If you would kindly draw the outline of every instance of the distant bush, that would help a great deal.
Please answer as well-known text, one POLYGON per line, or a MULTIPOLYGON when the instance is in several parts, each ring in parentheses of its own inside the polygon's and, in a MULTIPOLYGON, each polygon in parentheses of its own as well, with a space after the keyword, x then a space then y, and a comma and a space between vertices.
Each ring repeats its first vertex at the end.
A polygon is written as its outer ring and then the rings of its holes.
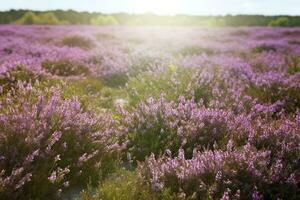
POLYGON ((99 16, 91 19, 91 24, 94 25, 115 25, 119 24, 117 20, 112 16, 99 16))
POLYGON ((21 24, 31 25, 34 24, 38 24, 39 20, 36 14, 30 11, 26 12, 20 19, 16 20, 16 22, 14 23, 21 24))
POLYGON ((211 55, 216 53, 216 50, 215 49, 211 49, 206 47, 203 47, 194 45, 192 46, 185 47, 176 52, 175 55, 189 56, 194 55, 199 55, 204 54, 211 55))
POLYGON ((286 27, 284 26, 289 26, 289 18, 285 17, 280 17, 276 19, 269 22, 268 26, 274 26, 272 27, 281 26, 279 27, 283 26, 286 27))
POLYGON ((70 76, 81 75, 85 75, 89 74, 89 68, 84 65, 80 63, 73 62, 68 60, 52 61, 47 60, 42 63, 42 67, 48 72, 54 75, 63 76, 70 76))
POLYGON ((114 88, 125 87, 126 84, 128 80, 128 77, 126 73, 118 73, 114 74, 103 77, 103 80, 104 84, 110 87, 114 88))
POLYGON ((289 36, 299 36, 300 34, 300 30, 295 29, 297 30, 294 29, 294 30, 289 29, 287 30, 286 30, 282 32, 283 36, 286 36, 284 37, 289 36))
POLYGON ((277 50, 276 46, 272 45, 264 44, 260 45, 259 45, 252 49, 252 52, 256 53, 269 52, 276 52, 277 50))
POLYGON ((64 45, 71 47, 77 47, 83 49, 89 49, 93 47, 94 45, 92 40, 88 38, 82 36, 76 35, 72 36, 68 36, 62 39, 59 43, 59 44, 64 45))
POLYGON ((42 24, 67 24, 67 22, 66 21, 62 21, 58 20, 58 19, 55 15, 55 14, 51 12, 46 12, 48 13, 44 13, 40 15, 38 15, 39 19, 39 23, 42 24))
POLYGON ((43 13, 38 15, 33 12, 29 11, 28 11, 19 19, 14 22, 17 24, 23 24, 28 25, 39 24, 52 25, 63 24, 67 24, 67 22, 65 21, 61 21, 56 17, 54 13, 50 12, 43 13))
MULTIPOLYGON (((289 44, 294 45, 300 45, 300 40, 292 40, 288 41, 289 44)), ((299 34, 300 34, 300 33, 299 32, 299 34)))

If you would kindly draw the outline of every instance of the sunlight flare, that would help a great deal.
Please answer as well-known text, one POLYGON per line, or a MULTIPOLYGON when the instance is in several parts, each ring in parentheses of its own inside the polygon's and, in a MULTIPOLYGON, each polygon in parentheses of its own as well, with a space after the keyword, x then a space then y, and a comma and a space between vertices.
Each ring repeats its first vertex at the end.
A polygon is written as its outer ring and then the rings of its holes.
POLYGON ((181 12, 182 2, 182 0, 154 0, 150 1, 146 0, 139 0, 134 6, 135 10, 140 13, 144 13, 148 12, 161 15, 172 15, 177 14, 181 12))

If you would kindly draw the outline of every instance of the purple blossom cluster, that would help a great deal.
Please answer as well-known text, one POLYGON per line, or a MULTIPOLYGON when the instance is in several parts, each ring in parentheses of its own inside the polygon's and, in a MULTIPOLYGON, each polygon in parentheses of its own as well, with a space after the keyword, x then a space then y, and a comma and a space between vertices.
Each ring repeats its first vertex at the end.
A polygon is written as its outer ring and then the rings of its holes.
POLYGON ((1 158, 0 162, 1 174, 0 180, 1 190, 0 198, 30 198, 30 195, 36 195, 40 197, 57 195, 71 185, 83 184, 88 182, 87 177, 99 177, 100 169, 107 173, 114 163, 114 158, 119 150, 118 142, 114 139, 116 131, 113 128, 113 121, 109 114, 105 113, 97 115, 88 110, 84 110, 79 102, 77 98, 67 99, 63 99, 57 87, 45 91, 37 90, 28 85, 18 84, 18 93, 8 93, 1 102, 0 128, 1 136, 0 140, 1 158), (40 190, 43 186, 45 190, 40 190))
POLYGON ((177 152, 180 148, 184 148, 187 155, 191 156, 194 150, 199 150, 221 148, 226 150, 226 145, 229 141, 234 142, 234 145, 244 144, 253 139, 255 129, 251 123, 251 116, 243 114, 234 114, 232 111, 215 108, 205 108, 203 104, 196 103, 192 100, 179 99, 179 103, 169 102, 162 97, 157 101, 151 98, 144 102, 142 102, 130 112, 121 111, 124 127, 126 127, 129 136, 129 151, 133 154, 134 159, 141 160, 153 153, 158 156, 163 154, 166 149, 177 152))
POLYGON ((190 154, 183 149, 179 149, 178 156, 172 157, 171 151, 167 150, 164 155, 156 159, 153 153, 146 161, 146 168, 141 168, 143 175, 149 180, 153 190, 160 191, 166 188, 171 188, 173 192, 188 198, 201 199, 220 199, 226 193, 227 196, 234 199, 244 198, 249 199, 254 199, 255 194, 261 197, 257 199, 268 198, 286 198, 297 199, 298 195, 299 173, 299 123, 296 115, 296 119, 284 119, 278 127, 274 128, 269 124, 262 125, 258 120, 256 127, 249 128, 248 132, 253 132, 252 136, 241 140, 235 141, 235 139, 223 140, 231 134, 226 134, 218 141, 223 141, 223 145, 218 144, 218 142, 214 143, 213 147, 208 147, 203 150, 194 149, 192 157, 186 158, 190 154))
POLYGON ((123 112, 129 137, 129 153, 134 160, 140 160, 150 155, 142 169, 143 175, 150 181, 152 188, 158 191, 170 187, 173 192, 197 199, 215 198, 221 198, 225 192, 234 199, 236 195, 241 195, 246 198, 250 198, 253 192, 258 192, 266 198, 283 198, 289 194, 291 198, 296 198, 297 185, 300 180, 299 168, 300 138, 299 113, 292 117, 282 117, 277 120, 271 120, 262 116, 258 113, 236 114, 230 110, 206 108, 202 105, 180 98, 179 103, 167 102, 163 97, 156 101, 150 99, 145 103, 141 103, 132 111, 127 113, 123 112), (177 157, 172 157, 172 152, 179 152, 177 157), (278 191, 268 191, 272 187, 278 191), (218 176, 223 176, 223 180, 218 176), (283 187, 286 192, 282 192, 283 187))
POLYGON ((116 165, 136 168, 142 181, 151 186, 151 192, 159 195, 169 191, 180 199, 300 199, 300 37, 298 28, 268 28, 264 27, 240 28, 145 27, 125 27, 112 26, 102 27, 80 26, 25 26, 3 25, 0 29, 0 198, 13 199, 37 199, 47 196, 54 199, 67 190, 92 182, 97 182, 109 175, 116 165), (109 99, 108 106, 102 106, 103 99, 109 99), (56 82, 62 82, 64 87, 57 86, 56 82))
POLYGON ((130 62, 126 53, 123 53, 124 49, 123 45, 116 45, 109 40, 98 38, 99 31, 84 27, 64 27, 38 26, 34 27, 18 26, 1 26, 0 31, 1 38, 0 39, 1 44, 0 51, 1 58, 0 62, 1 66, 1 74, 4 74, 15 68, 17 65, 21 65, 25 68, 38 74, 46 73, 50 76, 57 75, 67 76, 78 75, 82 75, 82 73, 68 73, 68 71, 74 71, 80 66, 85 67, 87 71, 95 76, 100 76, 125 71, 130 62), (44 63, 50 61, 55 67, 56 63, 66 62, 68 65, 65 73, 56 73, 56 71, 45 67, 44 63))

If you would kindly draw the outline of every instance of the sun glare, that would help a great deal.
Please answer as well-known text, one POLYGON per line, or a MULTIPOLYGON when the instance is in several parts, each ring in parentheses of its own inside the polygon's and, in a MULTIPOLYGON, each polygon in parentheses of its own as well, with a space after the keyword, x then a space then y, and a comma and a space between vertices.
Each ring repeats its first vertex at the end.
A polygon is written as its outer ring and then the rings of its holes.
POLYGON ((182 0, 150 0, 152 1, 146 0, 140 0, 135 3, 135 10, 140 13, 150 12, 155 14, 164 15, 170 15, 179 14, 181 10, 181 6, 182 0))

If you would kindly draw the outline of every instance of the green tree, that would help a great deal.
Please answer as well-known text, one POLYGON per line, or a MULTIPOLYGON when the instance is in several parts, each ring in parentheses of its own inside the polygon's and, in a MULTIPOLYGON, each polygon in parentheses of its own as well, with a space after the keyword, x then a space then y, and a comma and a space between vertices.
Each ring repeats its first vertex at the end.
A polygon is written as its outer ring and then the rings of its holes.
POLYGON ((37 24, 54 25, 61 24, 66 24, 69 22, 65 21, 60 21, 53 12, 49 12, 38 14, 38 15, 31 11, 27 11, 22 17, 15 21, 16 24, 24 24, 28 25, 37 24))
POLYGON ((289 18, 287 17, 280 17, 276 19, 269 22, 268 26, 277 27, 282 27, 282 26, 284 27, 289 26, 289 18))
POLYGON ((115 25, 119 24, 117 20, 114 17, 110 16, 99 16, 91 19, 91 24, 94 25, 115 25))
POLYGON ((30 11, 26 12, 20 19, 16 20, 16 22, 14 23, 19 24, 25 24, 29 25, 36 24, 40 21, 39 20, 36 14, 30 11))
POLYGON ((60 24, 63 22, 60 22, 57 18, 54 13, 50 12, 49 12, 39 15, 39 24, 60 24))

